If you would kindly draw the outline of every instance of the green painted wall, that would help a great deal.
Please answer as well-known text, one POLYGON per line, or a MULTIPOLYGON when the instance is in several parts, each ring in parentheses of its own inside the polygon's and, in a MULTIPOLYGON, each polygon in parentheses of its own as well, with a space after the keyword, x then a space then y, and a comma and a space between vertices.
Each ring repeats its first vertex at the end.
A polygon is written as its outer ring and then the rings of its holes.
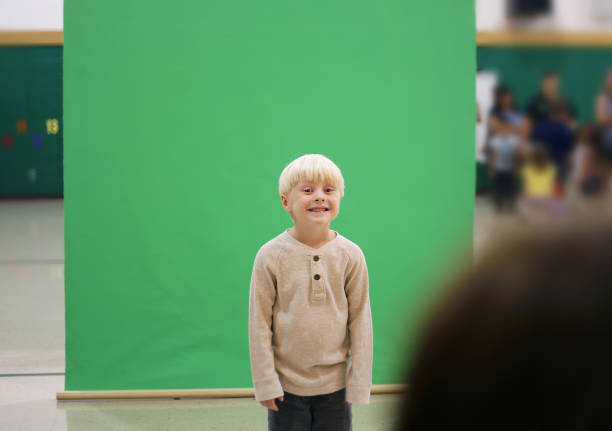
POLYGON ((0 196, 10 197, 17 196, 39 196, 60 197, 63 191, 63 168, 62 164, 63 152, 62 93, 62 47, 18 47, 2 46, 0 50, 0 196), (25 122, 26 128, 17 130, 17 122, 25 122), (55 121, 47 127, 47 120, 55 121))
POLYGON ((529 100, 539 91, 542 75, 548 71, 555 70, 559 72, 561 79, 561 92, 572 101, 577 111, 577 117, 580 122, 593 122, 595 117, 594 108, 596 95, 601 91, 605 74, 612 65, 612 50, 608 48, 567 47, 559 48, 497 47, 479 47, 477 51, 477 63, 479 69, 497 71, 500 81, 510 86, 514 92, 520 109, 526 109, 529 100))
POLYGON ((404 363, 403 349, 412 346, 412 335, 407 334, 433 290, 426 281, 437 275, 456 246, 471 242, 474 180, 475 28, 472 0, 435 2, 297 1, 195 1, 152 3, 141 0, 110 0, 102 3, 65 0, 65 106, 66 328, 66 390, 252 387, 249 363, 247 325, 249 283, 253 259, 259 246, 291 225, 277 195, 277 179, 286 163, 305 153, 323 153, 338 163, 346 179, 346 193, 338 220, 331 226, 361 246, 369 264, 374 327, 374 384, 397 383, 404 363))

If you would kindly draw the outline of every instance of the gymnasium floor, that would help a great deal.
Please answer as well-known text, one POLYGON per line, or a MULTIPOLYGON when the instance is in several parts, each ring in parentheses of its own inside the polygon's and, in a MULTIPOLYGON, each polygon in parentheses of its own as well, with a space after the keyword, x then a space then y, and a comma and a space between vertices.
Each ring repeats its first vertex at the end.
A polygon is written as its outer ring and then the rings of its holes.
MULTIPOLYGON (((0 430, 30 431, 165 430, 267 430, 265 408, 250 399, 91 401, 56 402, 55 393, 64 389, 64 253, 63 200, 0 201, 0 430)), ((353 422, 355 431, 391 430, 399 395, 374 395, 370 405, 353 405, 353 422)), ((496 222, 488 202, 477 199, 475 215, 475 252, 480 249, 488 232, 496 222)))

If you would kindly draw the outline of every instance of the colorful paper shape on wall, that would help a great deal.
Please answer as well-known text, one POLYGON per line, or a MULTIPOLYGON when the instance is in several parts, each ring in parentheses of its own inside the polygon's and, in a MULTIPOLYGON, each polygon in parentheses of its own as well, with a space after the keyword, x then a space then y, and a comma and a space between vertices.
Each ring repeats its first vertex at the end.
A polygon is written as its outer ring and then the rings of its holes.
POLYGON ((14 140, 12 135, 6 135, 2 137, 2 144, 3 148, 8 149, 13 147, 14 140))
POLYGON ((16 126, 17 133, 22 135, 27 133, 27 121, 23 120, 18 120, 16 126))
POLYGON ((32 136, 32 144, 34 148, 42 148, 43 146, 43 135, 41 134, 37 134, 32 136))
POLYGON ((59 131, 59 124, 57 119, 48 119, 47 118, 46 123, 47 134, 52 135, 57 134, 59 131))

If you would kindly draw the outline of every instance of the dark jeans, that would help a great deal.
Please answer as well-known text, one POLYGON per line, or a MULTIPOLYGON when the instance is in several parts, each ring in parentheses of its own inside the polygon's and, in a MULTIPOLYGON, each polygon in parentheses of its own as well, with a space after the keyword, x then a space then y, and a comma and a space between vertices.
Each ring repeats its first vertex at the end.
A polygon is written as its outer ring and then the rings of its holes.
POLYGON ((346 403, 346 388, 333 393, 311 396, 298 396, 284 391, 284 401, 275 400, 279 411, 268 410, 268 431, 352 431, 352 417, 351 406, 346 403))
POLYGON ((493 177, 492 192, 495 205, 498 211, 502 211, 507 204, 512 212, 514 209, 518 187, 517 186, 517 181, 514 174, 510 172, 496 172, 493 177))

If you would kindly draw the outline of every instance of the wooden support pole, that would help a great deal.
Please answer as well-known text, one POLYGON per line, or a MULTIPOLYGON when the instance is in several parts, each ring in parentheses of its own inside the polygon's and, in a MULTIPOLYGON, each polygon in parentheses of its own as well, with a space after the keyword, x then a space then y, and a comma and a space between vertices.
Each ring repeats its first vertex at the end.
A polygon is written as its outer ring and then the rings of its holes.
MULTIPOLYGON (((254 398, 254 390, 251 388, 230 388, 228 389, 197 389, 175 390, 128 390, 106 391, 66 391, 57 393, 57 400, 63 401, 72 400, 89 400, 112 399, 158 399, 162 398, 166 399, 187 398, 254 398)), ((374 385, 370 393, 374 394, 402 393, 407 391, 406 385, 397 384, 392 384, 388 385, 374 385)))

